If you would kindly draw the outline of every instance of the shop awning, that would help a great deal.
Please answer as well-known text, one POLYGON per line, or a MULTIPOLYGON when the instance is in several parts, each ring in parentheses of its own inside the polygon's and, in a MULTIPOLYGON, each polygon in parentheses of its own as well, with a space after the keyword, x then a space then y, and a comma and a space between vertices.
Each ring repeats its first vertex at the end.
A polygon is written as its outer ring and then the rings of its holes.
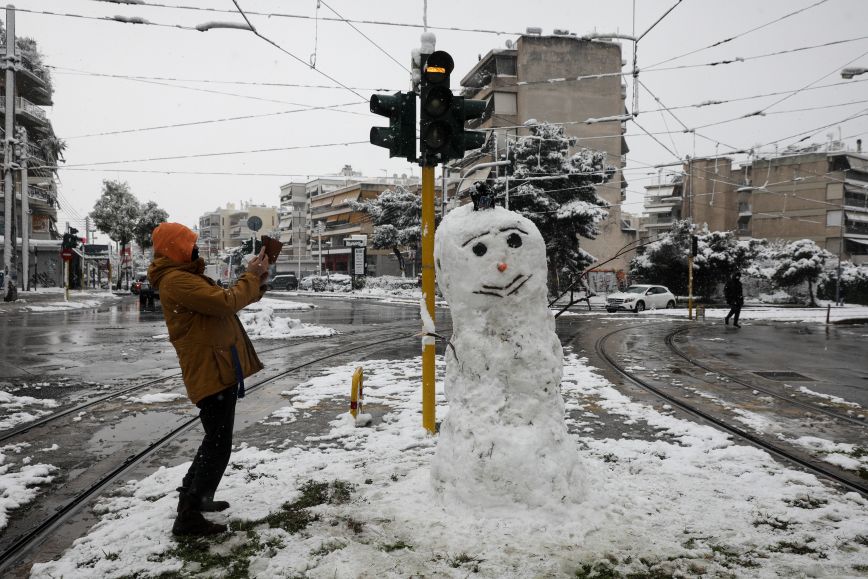
POLYGON ((461 184, 459 192, 467 189, 473 186, 474 183, 478 181, 487 181, 491 173, 492 169, 491 167, 487 167, 478 169, 464 178, 461 184))

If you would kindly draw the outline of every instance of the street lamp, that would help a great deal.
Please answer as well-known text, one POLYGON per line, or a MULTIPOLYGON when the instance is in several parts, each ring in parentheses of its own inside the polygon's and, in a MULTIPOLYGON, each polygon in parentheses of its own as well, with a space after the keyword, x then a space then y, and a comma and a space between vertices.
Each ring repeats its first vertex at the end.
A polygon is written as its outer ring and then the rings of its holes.
POLYGON ((863 74, 868 72, 868 68, 860 67, 849 67, 841 70, 841 77, 845 79, 851 79, 855 76, 863 74))

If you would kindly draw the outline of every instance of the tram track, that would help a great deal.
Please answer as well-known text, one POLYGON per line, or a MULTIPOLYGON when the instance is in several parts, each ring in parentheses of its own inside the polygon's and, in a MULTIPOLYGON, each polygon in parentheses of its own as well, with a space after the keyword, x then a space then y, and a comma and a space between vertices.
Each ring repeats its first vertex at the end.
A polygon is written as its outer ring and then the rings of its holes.
MULTIPOLYGON (((681 397, 666 391, 630 371, 606 351, 606 343, 612 336, 636 328, 631 326, 614 330, 599 337, 595 343, 595 350, 598 356, 615 370, 619 374, 642 389, 651 393, 690 415, 697 418, 754 446, 764 450, 776 457, 836 483, 848 490, 856 492, 868 498, 868 486, 854 475, 842 474, 811 459, 808 454, 794 452, 761 436, 756 435, 717 416, 685 400, 681 397)), ((667 344, 677 334, 685 329, 682 327, 668 333, 666 337, 667 344)), ((784 397, 779 398, 791 404, 795 402, 784 397)))
MULTIPOLYGON (((182 378, 180 371, 168 375, 138 383, 52 413, 36 420, 18 426, 0 433, 0 444, 40 427, 46 426, 72 414, 76 414, 85 410, 90 409, 102 403, 108 402, 157 384, 182 378)), ((258 354, 263 355, 278 351, 287 350, 297 346, 308 345, 303 341, 296 341, 289 344, 285 344, 258 351, 258 354)), ((380 332, 366 333, 366 337, 376 339, 378 333, 394 331, 387 329, 380 332)), ((338 334, 342 337, 353 337, 362 332, 354 332, 345 334, 338 334)))
MULTIPOLYGON (((156 440, 150 443, 144 448, 129 456, 120 464, 103 474, 64 503, 56 508, 52 514, 14 539, 0 553, 0 574, 2 574, 38 545, 58 527, 73 516, 84 505, 106 487, 122 478, 129 471, 198 423, 198 415, 185 420, 156 440)), ((347 354, 373 348, 401 340, 412 339, 416 334, 404 329, 391 328, 372 336, 366 333, 362 344, 341 344, 335 349, 300 363, 290 366, 247 387, 248 395, 281 378, 330 359, 347 354)), ((263 353, 286 349, 278 347, 262 352, 263 353)), ((136 388, 141 388, 144 384, 138 384, 136 388)), ((114 398, 121 394, 114 393, 114 398)))
POLYGON ((690 364, 703 370, 725 378, 729 381, 750 390, 755 390, 791 405, 813 412, 825 415, 836 420, 864 427, 868 424, 865 420, 839 413, 819 405, 785 396, 774 390, 757 384, 747 382, 729 373, 724 372, 697 361, 675 345, 674 341, 677 336, 688 331, 690 327, 683 327, 667 334, 664 340, 668 348, 675 354, 690 364))

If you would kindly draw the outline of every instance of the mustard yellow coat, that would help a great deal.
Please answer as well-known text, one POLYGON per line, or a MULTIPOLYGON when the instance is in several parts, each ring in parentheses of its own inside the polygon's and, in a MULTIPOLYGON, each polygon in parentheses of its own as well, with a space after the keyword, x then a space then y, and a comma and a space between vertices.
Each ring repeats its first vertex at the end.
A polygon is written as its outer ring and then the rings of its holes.
POLYGON ((236 313, 249 304, 258 301, 264 293, 258 277, 251 273, 245 273, 232 288, 225 289, 203 274, 205 265, 202 259, 186 263, 179 263, 158 255, 149 267, 148 276, 152 284, 158 291, 170 340, 176 350, 188 396, 194 404, 207 397, 237 383, 237 374, 231 350, 233 345, 237 349, 241 370, 245 378, 264 368, 236 313))

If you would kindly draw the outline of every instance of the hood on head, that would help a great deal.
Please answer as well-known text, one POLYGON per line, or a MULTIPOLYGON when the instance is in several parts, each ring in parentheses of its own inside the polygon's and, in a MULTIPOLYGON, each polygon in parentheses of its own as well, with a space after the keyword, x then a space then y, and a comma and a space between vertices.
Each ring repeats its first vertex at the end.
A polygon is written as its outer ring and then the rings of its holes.
POLYGON ((155 257, 160 256, 165 257, 176 263, 188 263, 192 261, 192 251, 197 239, 198 235, 187 227, 178 223, 165 222, 157 226, 152 233, 152 238, 155 257))

